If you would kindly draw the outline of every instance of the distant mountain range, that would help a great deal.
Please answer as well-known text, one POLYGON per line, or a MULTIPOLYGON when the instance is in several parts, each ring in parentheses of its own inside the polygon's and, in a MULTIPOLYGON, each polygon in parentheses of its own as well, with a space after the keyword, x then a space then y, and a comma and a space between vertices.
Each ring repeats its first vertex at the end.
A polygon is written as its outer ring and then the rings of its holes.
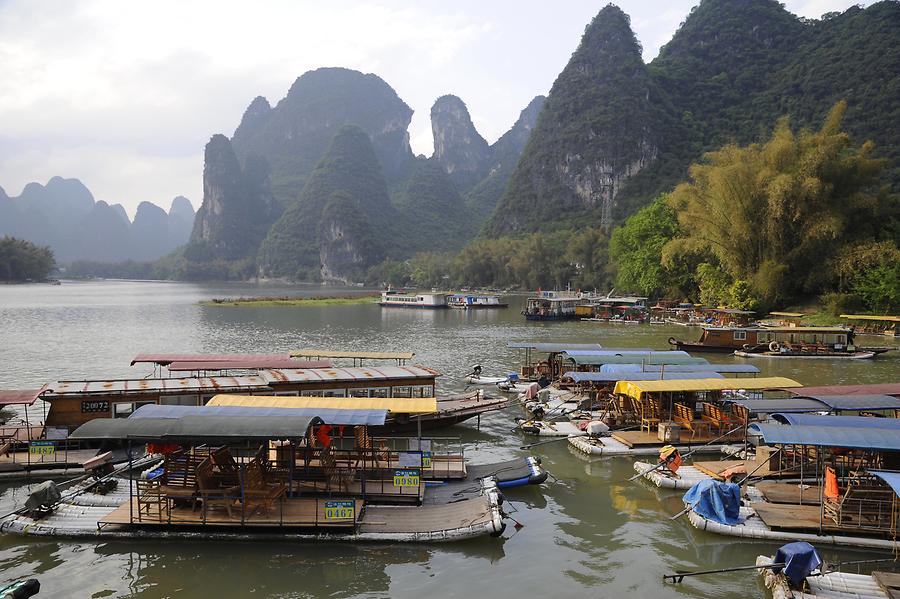
POLYGON ((18 197, 10 197, 0 187, 0 236, 8 235, 51 247, 58 263, 78 261, 119 262, 128 260, 152 262, 187 242, 193 226, 194 212, 192 205, 186 198, 180 196, 173 199, 168 212, 149 202, 143 202, 139 205, 132 223, 121 204, 110 205, 103 201, 96 201, 91 193, 79 180, 54 177, 45 185, 29 182, 18 197))
POLYGON ((204 197, 185 257, 196 262, 255 260, 261 276, 344 281, 354 279, 385 258, 404 259, 417 252, 458 250, 478 234, 497 202, 532 129, 543 98, 534 98, 510 131, 491 146, 477 133, 463 100, 451 95, 438 98, 431 112, 435 148, 432 158, 415 157, 410 147, 408 128, 413 112, 386 82, 376 76, 342 68, 324 68, 302 74, 275 108, 262 96, 252 100, 231 140, 219 134, 211 139, 205 151, 204 197))

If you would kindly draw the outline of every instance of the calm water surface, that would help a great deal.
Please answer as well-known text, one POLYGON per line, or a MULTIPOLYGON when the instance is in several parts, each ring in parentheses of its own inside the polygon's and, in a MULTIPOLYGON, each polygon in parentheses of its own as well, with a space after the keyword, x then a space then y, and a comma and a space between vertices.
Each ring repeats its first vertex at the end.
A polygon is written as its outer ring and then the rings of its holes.
MULTIPOLYGON (((509 526, 503 538, 442 545, 382 545, 128 541, 118 542, 60 541, 0 536, 0 582, 35 576, 42 582, 41 597, 238 597, 283 598, 308 597, 582 597, 700 597, 743 598, 763 595, 763 588, 750 572, 689 579, 679 586, 663 585, 660 577, 677 569, 703 569, 752 564, 758 554, 772 554, 777 545, 746 542, 695 531, 684 518, 673 523, 668 518, 681 509, 680 494, 625 480, 634 473, 629 459, 587 460, 560 442, 534 448, 554 477, 541 487, 506 491, 520 529, 509 526)), ((462 391, 461 377, 477 362, 489 376, 514 371, 520 357, 505 345, 510 340, 597 342, 607 346, 667 348, 668 336, 695 338, 700 330, 679 327, 610 325, 599 323, 525 323, 515 297, 511 309, 499 311, 416 311, 365 305, 290 308, 200 307, 199 299, 257 295, 329 295, 336 290, 132 282, 65 283, 60 286, 0 286, 0 388, 31 388, 57 379, 144 376, 149 369, 127 365, 138 352, 281 352, 299 348, 415 351, 417 361, 444 372, 438 383, 442 392, 462 391)), ((808 385, 896 381, 900 372, 900 351, 870 361, 756 361, 766 375, 788 376, 808 385)), ((529 440, 511 431, 516 409, 483 417, 479 430, 472 422, 445 431, 464 440, 467 456, 478 463, 526 454, 518 448, 529 440)), ((0 509, 4 512, 24 501, 28 489, 6 483, 0 487, 0 509)), ((859 558, 867 554, 823 552, 833 561, 859 558)), ((713 361, 738 360, 712 353, 713 361)), ((868 343, 895 343, 873 337, 868 343)))

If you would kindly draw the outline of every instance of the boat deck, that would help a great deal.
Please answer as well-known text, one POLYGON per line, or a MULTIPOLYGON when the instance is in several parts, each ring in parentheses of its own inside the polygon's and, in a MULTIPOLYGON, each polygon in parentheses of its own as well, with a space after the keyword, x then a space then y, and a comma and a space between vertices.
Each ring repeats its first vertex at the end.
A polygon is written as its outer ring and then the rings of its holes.
MULTIPOLYGON (((419 503, 424 499, 425 491, 425 484, 412 487, 402 487, 394 486, 393 480, 373 480, 365 481, 365 497, 385 501, 419 503)), ((304 481, 295 483, 293 488, 301 493, 331 493, 335 489, 329 489, 325 481, 304 481)), ((363 481, 355 480, 344 483, 340 487, 340 493, 355 496, 363 496, 363 481)))
MULTIPOLYGON (((611 434, 612 438, 622 443, 630 448, 660 447, 671 444, 670 442, 660 441, 656 432, 649 433, 642 431, 613 431, 611 434)), ((676 445, 681 446, 694 446, 701 445, 714 440, 720 436, 714 434, 698 434, 692 438, 684 435, 676 445)))
POLYGON ((367 506, 360 522, 359 533, 423 533, 490 524, 492 517, 492 511, 489 502, 477 497, 452 503, 419 506, 415 508, 386 506, 367 506))
POLYGON ((326 517, 326 500, 308 498, 286 499, 267 510, 261 508, 242 514, 240 506, 233 507, 231 516, 224 508, 207 509, 184 507, 173 507, 169 518, 157 519, 146 517, 139 520, 132 518, 132 513, 137 514, 137 502, 133 500, 127 501, 107 515, 99 520, 98 527, 109 525, 127 525, 139 527, 216 526, 270 526, 307 528, 312 527, 353 527, 359 522, 364 502, 358 499, 334 499, 344 501, 353 501, 355 506, 355 517, 331 519, 326 517))
POLYGON ((81 449, 59 450, 51 456, 41 456, 29 455, 27 448, 25 450, 10 452, 0 455, 0 472, 30 470, 68 468, 81 468, 83 463, 97 455, 97 449, 81 449))
POLYGON ((762 493, 766 500, 772 503, 781 504, 813 505, 817 506, 820 505, 820 486, 806 484, 802 485, 795 483, 779 483, 772 481, 763 481, 755 484, 758 491, 762 493))
POLYGON ((753 460, 717 460, 715 461, 697 461, 693 462, 693 466, 702 472, 713 478, 722 479, 722 474, 730 470, 743 467, 744 475, 753 472, 753 478, 775 478, 796 477, 799 472, 785 470, 775 471, 771 470, 768 464, 763 465, 753 460))
MULTIPOLYGON (((779 504, 763 502, 751 505, 762 522, 772 530, 818 530, 820 526, 820 506, 813 505, 779 504)), ((822 530, 840 531, 841 529, 826 519, 822 519, 822 530)))

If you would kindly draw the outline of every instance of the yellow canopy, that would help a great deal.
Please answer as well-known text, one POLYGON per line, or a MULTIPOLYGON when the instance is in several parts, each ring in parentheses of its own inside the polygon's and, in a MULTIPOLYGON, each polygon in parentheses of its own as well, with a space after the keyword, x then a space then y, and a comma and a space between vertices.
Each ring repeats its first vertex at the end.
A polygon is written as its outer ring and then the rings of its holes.
POLYGON ((409 360, 413 358, 414 352, 359 352, 306 349, 302 349, 290 352, 290 357, 315 358, 355 359, 390 360, 409 360))
POLYGON ((274 408, 303 408, 354 409, 358 410, 375 409, 385 409, 393 413, 406 413, 410 414, 431 413, 437 412, 437 398, 362 398, 340 397, 309 397, 252 395, 254 396, 220 394, 214 396, 206 405, 211 406, 267 407, 274 408))
POLYGON ((640 400, 642 393, 663 392, 694 392, 739 389, 753 390, 776 389, 783 389, 801 387, 801 384, 791 379, 783 377, 762 377, 758 378, 704 379, 669 380, 635 381, 622 380, 616 383, 615 393, 630 396, 640 400))
POLYGON ((863 315, 841 314, 840 318, 856 320, 868 320, 872 321, 895 322, 900 322, 900 316, 892 316, 884 315, 886 316, 870 315, 863 315))

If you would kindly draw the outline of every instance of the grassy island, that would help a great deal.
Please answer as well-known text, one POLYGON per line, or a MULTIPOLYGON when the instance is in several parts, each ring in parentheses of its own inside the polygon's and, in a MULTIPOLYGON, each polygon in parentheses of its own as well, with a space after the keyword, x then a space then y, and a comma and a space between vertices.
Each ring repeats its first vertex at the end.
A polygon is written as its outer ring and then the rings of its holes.
POLYGON ((250 297, 228 298, 215 298, 198 302, 203 306, 242 306, 263 307, 286 306, 292 307, 297 306, 353 305, 374 303, 381 295, 373 294, 335 296, 321 297, 250 297))

